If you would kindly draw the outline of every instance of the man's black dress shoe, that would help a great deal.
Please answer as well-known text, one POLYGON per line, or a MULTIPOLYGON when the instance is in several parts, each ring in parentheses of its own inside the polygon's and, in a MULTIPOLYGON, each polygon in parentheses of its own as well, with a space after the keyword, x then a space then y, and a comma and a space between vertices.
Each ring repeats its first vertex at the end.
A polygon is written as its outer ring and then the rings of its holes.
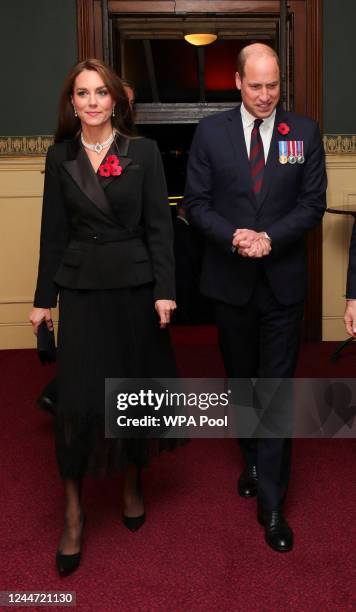
POLYGON ((255 465, 245 467, 238 480, 238 492, 241 497, 250 498, 257 496, 257 470, 255 465))
POLYGON ((293 546, 293 532, 284 517, 281 510, 267 511, 259 506, 257 515, 259 523, 264 526, 265 532, 265 540, 270 547, 279 552, 287 552, 292 550, 293 546))

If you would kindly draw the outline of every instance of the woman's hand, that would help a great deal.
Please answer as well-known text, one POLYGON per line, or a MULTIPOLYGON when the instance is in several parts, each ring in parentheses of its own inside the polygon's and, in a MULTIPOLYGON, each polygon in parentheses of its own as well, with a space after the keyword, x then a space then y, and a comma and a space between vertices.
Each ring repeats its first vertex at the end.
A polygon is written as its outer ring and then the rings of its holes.
POLYGON ((51 309, 43 308, 33 307, 29 315, 29 319, 32 325, 34 334, 37 335, 39 325, 44 321, 46 321, 48 329, 53 332, 53 323, 51 315, 51 309))
POLYGON ((162 299, 155 302, 155 308, 157 312, 160 319, 160 329, 165 328, 170 322, 172 314, 177 307, 175 301, 162 299))

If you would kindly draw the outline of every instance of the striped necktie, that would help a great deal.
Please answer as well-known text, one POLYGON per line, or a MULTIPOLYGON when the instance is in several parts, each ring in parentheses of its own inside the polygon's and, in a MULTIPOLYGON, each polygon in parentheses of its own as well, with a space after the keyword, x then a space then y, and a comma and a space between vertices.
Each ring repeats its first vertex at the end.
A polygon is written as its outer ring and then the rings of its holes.
POLYGON ((261 119, 255 119, 253 129, 251 134, 250 155, 250 169, 253 186, 253 190, 256 196, 258 196, 261 190, 265 164, 263 144, 260 132, 260 126, 264 121, 261 119))

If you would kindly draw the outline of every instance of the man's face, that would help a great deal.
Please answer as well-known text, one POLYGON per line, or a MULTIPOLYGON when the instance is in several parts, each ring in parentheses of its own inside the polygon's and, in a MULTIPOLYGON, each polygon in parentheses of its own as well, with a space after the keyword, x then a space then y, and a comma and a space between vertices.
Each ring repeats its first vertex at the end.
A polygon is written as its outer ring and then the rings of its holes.
POLYGON ((131 110, 133 110, 135 102, 135 94, 132 88, 128 85, 126 85, 124 84, 123 86, 128 99, 131 110))
POLYGON ((244 76, 242 80, 238 72, 235 76, 237 88, 241 91, 242 100, 246 108, 250 114, 257 118, 263 119, 269 117, 272 113, 277 105, 280 97, 280 76, 278 64, 273 56, 265 55, 260 56, 249 56, 245 64, 244 76))

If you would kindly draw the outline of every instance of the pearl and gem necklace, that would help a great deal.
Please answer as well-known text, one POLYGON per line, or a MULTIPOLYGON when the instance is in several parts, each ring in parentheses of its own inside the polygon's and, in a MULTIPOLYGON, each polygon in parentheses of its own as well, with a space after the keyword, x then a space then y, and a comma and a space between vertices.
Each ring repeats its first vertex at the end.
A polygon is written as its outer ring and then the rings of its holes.
POLYGON ((115 138, 115 131, 113 131, 111 135, 103 142, 101 143, 97 142, 96 144, 92 144, 88 143, 84 140, 83 134, 81 132, 81 141, 84 147, 88 149, 89 150, 94 151, 99 155, 102 151, 105 148, 111 145, 115 138))

